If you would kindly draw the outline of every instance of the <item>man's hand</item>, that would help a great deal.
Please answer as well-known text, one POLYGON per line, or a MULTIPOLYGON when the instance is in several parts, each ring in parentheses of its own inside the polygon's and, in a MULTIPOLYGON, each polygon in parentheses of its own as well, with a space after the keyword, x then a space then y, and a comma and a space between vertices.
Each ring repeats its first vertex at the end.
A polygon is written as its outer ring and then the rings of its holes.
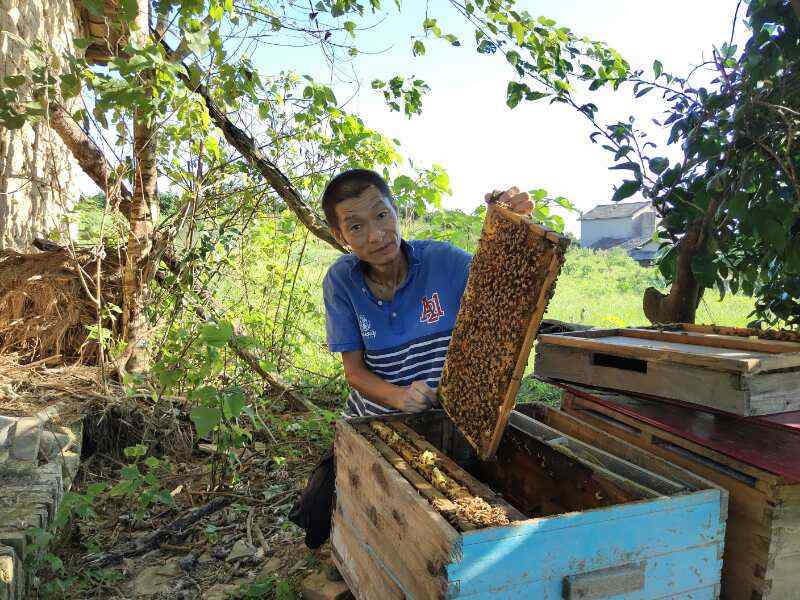
POLYGON ((432 407, 436 400, 436 390, 427 385, 424 381, 415 381, 408 386, 400 387, 400 392, 396 400, 396 408, 403 412, 415 413, 424 411, 432 407))
POLYGON ((497 202, 505 204, 511 211, 521 215, 529 215, 532 211, 534 206, 527 192, 520 192, 518 187, 514 186, 503 192, 503 191, 496 190, 485 195, 485 199, 487 203, 492 203, 497 202))

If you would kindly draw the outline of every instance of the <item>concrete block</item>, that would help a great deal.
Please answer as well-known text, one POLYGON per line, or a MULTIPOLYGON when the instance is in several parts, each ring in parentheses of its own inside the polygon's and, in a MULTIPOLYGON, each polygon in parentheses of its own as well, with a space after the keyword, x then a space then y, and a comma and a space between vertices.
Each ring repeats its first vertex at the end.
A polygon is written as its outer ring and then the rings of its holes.
POLYGON ((0 546, 0 600, 22 600, 25 594, 24 569, 14 549, 7 546, 0 546))
POLYGON ((347 584, 343 581, 330 582, 323 571, 316 571, 304 579, 301 585, 301 593, 304 600, 348 600, 353 598, 347 584))
POLYGON ((42 425, 39 419, 35 417, 24 417, 17 420, 11 455, 15 459, 36 464, 39 448, 40 440, 42 429, 42 425))
POLYGON ((4 448, 10 446, 13 440, 17 423, 17 419, 13 417, 0 416, 0 448, 4 448))
POLYGON ((0 550, 4 547, 12 548, 19 560, 24 559, 28 541, 27 536, 23 531, 8 531, 4 532, 0 531, 0 550))

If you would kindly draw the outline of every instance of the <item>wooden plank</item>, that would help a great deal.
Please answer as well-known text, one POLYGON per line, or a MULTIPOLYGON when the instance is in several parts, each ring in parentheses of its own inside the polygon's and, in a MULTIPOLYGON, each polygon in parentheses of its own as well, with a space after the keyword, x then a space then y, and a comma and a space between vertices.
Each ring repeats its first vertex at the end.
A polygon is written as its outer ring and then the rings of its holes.
POLYGON ((354 425, 358 432, 370 441, 370 442, 391 465, 430 503, 437 501, 448 518, 453 520, 461 532, 475 529, 475 525, 456 516, 457 508, 455 504, 446 497, 414 469, 383 441, 379 438, 364 424, 354 425))
POLYGON ((395 600, 406 600, 409 596, 395 583, 374 551, 365 540, 361 539, 345 522, 338 503, 333 516, 331 535, 331 553, 334 564, 342 575, 350 590, 357 600, 375 600, 380 599, 395 600))
POLYGON ((691 324, 682 323, 676 326, 678 329, 690 332, 709 334, 717 334, 731 336, 756 337, 763 340, 794 342, 796 343, 800 342, 800 333, 789 330, 761 330, 749 328, 743 328, 727 327, 715 325, 691 324))
POLYGON ((510 425, 515 427, 579 462, 598 473, 607 477, 622 487, 642 497, 654 497, 658 495, 676 495, 687 490, 686 486, 656 474, 608 453, 597 447, 588 445, 559 431, 541 423, 521 413, 514 411, 510 419, 510 425))
POLYGON ((460 535, 380 454, 376 449, 349 424, 341 420, 336 422, 335 448, 337 501, 355 537, 361 542, 369 544, 399 585, 411 598, 438 598, 446 586, 443 573, 445 568, 460 552, 460 535))
POLYGON ((750 393, 750 406, 758 409, 758 414, 782 413, 800 410, 800 370, 792 370, 787 372, 763 374, 759 377, 746 378, 745 382, 750 393))
POLYGON ((442 406, 481 458, 485 460, 492 456, 498 445, 517 394, 533 341, 544 313, 564 257, 566 239, 534 226, 530 220, 516 215, 507 209, 494 204, 489 207, 477 251, 474 258, 449 346, 438 391, 442 406))
MULTIPOLYGON (((537 402, 517 406, 516 412, 532 417, 564 433, 649 471, 668 479, 679 483, 689 489, 709 489, 717 487, 714 483, 659 457, 623 440, 585 422, 565 412, 542 403, 537 402)), ((724 499, 727 506, 727 491, 724 499)))
POLYGON ((588 466, 541 442, 512 426, 507 428, 496 454, 495 460, 478 463, 475 468, 479 478, 494 489, 501 490, 504 496, 523 513, 530 515, 545 516, 622 504, 641 498, 644 494, 638 490, 628 489, 623 482, 614 479, 602 470, 588 466))
POLYGON ((529 518, 506 501, 485 484, 479 481, 458 465, 440 449, 435 447, 409 427, 402 422, 396 421, 389 425, 414 445, 418 450, 434 452, 439 458, 439 465, 449 476, 467 488, 472 495, 481 497, 491 505, 502 508, 506 513, 510 521, 526 520, 529 518))
POLYGON ((762 353, 800 353, 800 343, 769 340, 750 337, 735 336, 704 332, 686 331, 675 331, 656 329, 628 328, 618 330, 622 336, 644 339, 670 341, 685 344, 750 351, 762 353))
POLYGON ((512 527, 475 531, 464 535, 463 559, 449 567, 449 580, 461 582, 459 597, 495 597, 561 598, 563 579, 560 575, 587 573, 641 561, 646 562, 645 590, 637 598, 688 597, 681 592, 718 584, 719 579, 720 555, 724 525, 719 516, 720 502, 719 491, 713 489, 675 498, 625 504, 591 511, 572 513, 520 523, 512 527), (514 594, 518 586, 529 595, 514 594))
POLYGON ((566 385, 567 390, 598 406, 604 406, 612 410, 614 416, 624 414, 636 420, 635 425, 646 424, 653 435, 664 437, 664 433, 674 434, 677 439, 692 441, 695 445, 687 448, 706 457, 748 474, 767 485, 778 484, 800 483, 800 433, 792 429, 781 429, 763 423, 761 419, 749 419, 718 413, 711 413, 688 406, 676 406, 655 400, 611 392, 596 392, 588 388, 566 385))
MULTIPOLYGON (((755 356, 750 353, 741 352, 737 354, 731 350, 727 350, 730 356, 722 356, 710 349, 699 346, 630 338, 623 335, 610 335, 599 337, 594 333, 593 339, 587 338, 582 331, 558 334, 548 334, 540 336, 536 354, 541 352, 545 345, 575 348, 611 355, 643 360, 649 363, 664 362, 703 367, 720 371, 739 373, 751 373, 761 368, 761 356, 755 356)), ((763 357, 776 356, 763 353, 763 357)))
POLYGON ((739 374, 727 372, 717 372, 706 369, 666 362, 647 362, 646 373, 603 366, 593 364, 593 357, 590 351, 583 349, 546 345, 540 340, 536 353, 534 372, 537 377, 656 396, 681 400, 701 405, 709 405, 719 410, 736 413, 750 410, 747 403, 747 394, 743 389, 739 374))

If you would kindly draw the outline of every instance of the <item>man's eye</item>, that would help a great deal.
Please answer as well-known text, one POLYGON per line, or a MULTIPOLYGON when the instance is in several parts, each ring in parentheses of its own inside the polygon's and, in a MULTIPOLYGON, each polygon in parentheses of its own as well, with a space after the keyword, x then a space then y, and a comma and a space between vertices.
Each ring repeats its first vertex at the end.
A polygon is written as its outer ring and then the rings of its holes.
POLYGON ((388 216, 388 211, 383 211, 378 214, 378 218, 381 219, 387 218, 385 217, 388 216))
POLYGON ((361 225, 357 224, 353 225, 351 225, 349 229, 352 232, 358 231, 361 227, 361 225))

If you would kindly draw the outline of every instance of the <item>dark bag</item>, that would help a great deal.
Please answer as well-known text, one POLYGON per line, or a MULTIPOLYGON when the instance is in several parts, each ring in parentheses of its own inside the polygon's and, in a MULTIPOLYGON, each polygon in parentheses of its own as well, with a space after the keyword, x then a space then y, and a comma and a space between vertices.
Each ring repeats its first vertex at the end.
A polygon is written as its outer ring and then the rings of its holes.
POLYGON ((307 485, 289 513, 289 520, 306 531, 305 543, 308 548, 313 550, 321 546, 330 537, 332 515, 335 492, 335 461, 332 445, 324 454, 312 473, 307 485))

